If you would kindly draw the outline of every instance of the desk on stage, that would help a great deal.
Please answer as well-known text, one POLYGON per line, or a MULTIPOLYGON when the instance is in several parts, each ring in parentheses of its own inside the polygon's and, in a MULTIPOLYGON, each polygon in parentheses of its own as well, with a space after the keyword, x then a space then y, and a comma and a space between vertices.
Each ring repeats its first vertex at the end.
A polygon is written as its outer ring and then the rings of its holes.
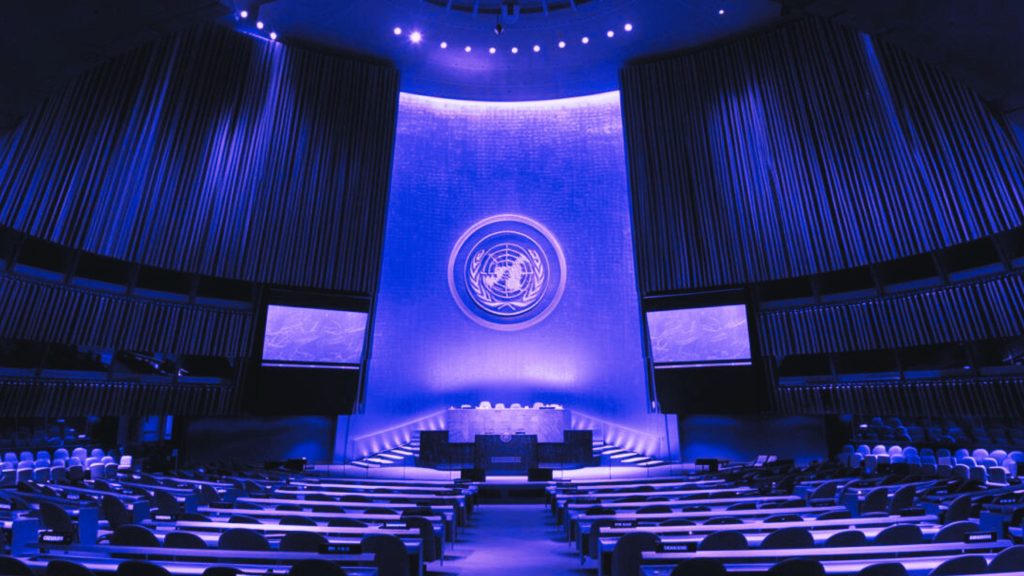
POLYGON ((451 408, 445 413, 445 430, 420 431, 420 452, 416 465, 442 469, 481 468, 491 472, 510 474, 522 474, 533 468, 547 466, 578 467, 594 465, 592 430, 570 430, 570 413, 561 407, 539 408, 464 408, 451 408))
POLYGON ((449 441, 453 443, 473 443, 478 435, 513 436, 517 434, 534 435, 538 443, 559 443, 563 441, 564 431, 569 429, 570 419, 569 411, 559 408, 451 408, 445 414, 445 427, 449 432, 449 441))

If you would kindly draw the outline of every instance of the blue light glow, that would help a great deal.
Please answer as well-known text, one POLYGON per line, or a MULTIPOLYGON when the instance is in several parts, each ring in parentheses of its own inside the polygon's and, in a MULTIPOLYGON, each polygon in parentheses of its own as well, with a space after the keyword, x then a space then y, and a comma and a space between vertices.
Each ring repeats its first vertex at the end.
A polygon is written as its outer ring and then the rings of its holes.
MULTIPOLYGON (((351 454, 360 454, 429 424, 433 415, 453 405, 506 402, 545 402, 565 405, 577 426, 594 426, 599 434, 654 451, 660 449, 666 427, 662 416, 649 414, 638 299, 635 286, 629 205, 619 94, 615 92, 586 97, 540 102, 471 102, 401 94, 387 228, 367 379, 364 413, 351 418, 351 454), (448 279, 467 280, 472 267, 450 265, 462 237, 471 235, 467 256, 491 254, 497 228, 477 238, 472 232, 493 221, 505 226, 510 221, 528 222, 540 235, 516 228, 512 233, 529 235, 507 239, 521 257, 498 257, 478 281, 497 300, 481 304, 471 296, 454 298, 448 279), (481 305, 492 322, 501 314, 544 312, 547 316, 506 331, 480 321, 481 305), (532 287, 540 289, 538 300, 523 296, 532 287), (561 298, 548 305, 542 299, 561 291, 561 298), (546 276, 537 280, 539 262, 546 276), (558 281, 555 269, 566 271, 558 281)), ((347 438, 339 437, 339 453, 347 438)))
POLYGON ((362 312, 270 305, 267 310, 267 317, 263 348, 263 364, 357 364, 361 361, 368 314, 362 312))

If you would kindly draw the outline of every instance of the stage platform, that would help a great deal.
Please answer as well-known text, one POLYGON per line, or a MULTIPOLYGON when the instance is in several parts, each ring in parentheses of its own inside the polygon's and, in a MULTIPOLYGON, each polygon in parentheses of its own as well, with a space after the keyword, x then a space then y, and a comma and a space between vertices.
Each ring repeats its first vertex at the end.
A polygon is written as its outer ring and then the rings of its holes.
MULTIPOLYGON (((668 464, 654 468, 640 468, 633 466, 598 466, 569 470, 553 470, 552 480, 618 480, 677 477, 693 474, 697 471, 694 463, 668 464)), ((359 477, 388 479, 415 482, 453 481, 460 479, 460 470, 437 470, 429 468, 410 466, 399 466, 368 469, 346 464, 323 464, 313 466, 314 470, 329 477, 359 477)), ((479 483, 478 496, 481 501, 487 503, 514 503, 543 502, 548 481, 530 481, 526 475, 487 476, 485 482, 479 483)))

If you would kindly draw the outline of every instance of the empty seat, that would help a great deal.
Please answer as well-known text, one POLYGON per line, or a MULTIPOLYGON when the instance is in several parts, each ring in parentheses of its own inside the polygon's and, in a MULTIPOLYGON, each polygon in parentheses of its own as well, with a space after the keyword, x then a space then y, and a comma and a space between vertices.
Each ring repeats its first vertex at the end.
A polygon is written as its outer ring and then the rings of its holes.
POLYGON ((794 514, 777 514, 766 517, 761 521, 765 523, 779 523, 800 522, 804 519, 800 515, 794 514))
POLYGON ((289 532, 282 538, 279 546, 281 551, 306 552, 318 552, 328 545, 328 540, 316 532, 289 532))
POLYGON ((907 576, 907 569, 902 564, 893 562, 891 563, 886 563, 874 564, 866 567, 859 571, 857 576, 907 576))
POLYGON ((888 508, 889 514, 898 514, 902 511, 913 506, 916 493, 916 488, 913 484, 900 487, 894 494, 889 504, 888 508))
POLYGON ((947 509, 943 518, 946 523, 950 523, 965 520, 970 516, 972 505, 972 500, 970 495, 962 495, 953 500, 947 509))
POLYGON ((778 563, 774 565, 769 569, 768 574, 775 576, 825 576, 825 570, 822 564, 816 560, 801 558, 791 558, 778 563))
POLYGON ((698 546, 698 550, 710 550, 714 551, 731 550, 742 550, 748 548, 748 543, 746 538, 743 533, 729 530, 714 532, 704 537, 700 542, 698 546))
POLYGON ((888 501, 888 489, 884 487, 881 487, 870 490, 861 503, 860 510, 862 514, 873 512, 883 512, 886 510, 888 501))
POLYGON ((267 540, 261 533, 248 529, 234 528, 236 529, 230 529, 221 534, 218 541, 218 547, 224 549, 232 550, 255 551, 265 551, 271 549, 267 540))
POLYGON ((1020 572, 1024 573, 1024 545, 1017 545, 1005 549, 998 554, 990 563, 988 568, 989 572, 996 573, 1011 573, 1020 572))
POLYGON ((960 576, 982 574, 986 572, 987 568, 987 562, 983 556, 971 555, 966 555, 949 559, 938 566, 930 572, 929 576, 960 576))
POLYGON ((163 515, 176 515, 180 512, 180 508, 179 504, 173 495, 166 491, 162 490, 153 490, 152 509, 155 513, 163 515))
POLYGON ((126 524, 119 527, 111 534, 110 539, 111 544, 122 546, 160 547, 160 541, 152 531, 146 527, 134 524, 126 524))
POLYGON ((660 541, 657 535, 646 532, 633 532, 623 535, 616 543, 612 555, 612 573, 618 576, 640 576, 641 554, 646 551, 656 551, 660 541))
POLYGON ((252 516, 236 514, 229 517, 228 522, 235 524, 260 524, 262 523, 259 519, 252 516))
POLYGON ((432 522, 425 518, 417 516, 412 516, 404 519, 408 528, 418 529, 420 539, 422 543, 422 555, 425 562, 433 562, 441 558, 443 551, 441 542, 437 539, 432 522))
POLYGON ((361 541, 361 547, 364 552, 374 554, 375 558, 374 562, 378 569, 379 574, 386 574, 394 576, 409 576, 408 554, 404 543, 396 536, 389 534, 372 534, 364 537, 361 541))
POLYGON ((118 576, 171 576, 170 572, 162 566, 149 562, 137 560, 128 560, 119 564, 115 574, 118 576))
POLYGON ((93 572, 84 566, 78 563, 62 560, 51 560, 47 565, 45 576, 93 576, 93 572))
POLYGON ((367 523, 359 520, 346 518, 337 518, 329 521, 328 524, 329 527, 366 527, 367 523))
POLYGON ((7 576, 35 576, 32 570, 22 561, 10 556, 4 556, 0 555, 0 574, 7 576))
POLYGON ((671 513, 672 511, 671 507, 664 505, 653 505, 651 506, 645 506, 637 509, 636 514, 646 515, 649 514, 664 514, 671 513))
POLYGON ((43 501, 39 503, 39 520, 43 528, 61 533, 69 533, 73 534, 75 530, 74 524, 70 516, 66 510, 52 503, 43 501))
POLYGON ((120 499, 110 495, 105 495, 102 499, 102 511, 111 529, 116 529, 123 525, 130 524, 133 519, 132 513, 120 499))
POLYGON ((825 547, 848 547, 863 546, 867 545, 867 538, 864 533, 858 530, 845 530, 831 535, 825 542, 825 547))
POLYGON ((809 530, 805 528, 795 527, 778 529, 770 533, 765 537, 760 546, 763 549, 788 549, 811 548, 814 546, 814 540, 809 530))
POLYGON ((164 538, 164 546, 168 548, 197 549, 204 549, 208 547, 205 541, 199 536, 193 533, 181 531, 171 531, 164 538))
POLYGON ((818 515, 815 519, 821 520, 840 519, 844 519, 851 518, 852 514, 847 510, 835 510, 827 512, 818 515))
POLYGON ((943 526, 934 538, 934 543, 946 543, 963 542, 965 538, 966 534, 979 531, 979 524, 969 521, 958 521, 943 526))
POLYGON ((880 546, 891 545, 917 544, 923 542, 923 535, 919 526, 912 524, 897 524, 883 529, 874 539, 872 543, 880 546))
POLYGON ((744 522, 740 518, 733 516, 722 516, 718 517, 714 517, 707 519, 704 523, 704 525, 724 525, 741 524, 744 522))

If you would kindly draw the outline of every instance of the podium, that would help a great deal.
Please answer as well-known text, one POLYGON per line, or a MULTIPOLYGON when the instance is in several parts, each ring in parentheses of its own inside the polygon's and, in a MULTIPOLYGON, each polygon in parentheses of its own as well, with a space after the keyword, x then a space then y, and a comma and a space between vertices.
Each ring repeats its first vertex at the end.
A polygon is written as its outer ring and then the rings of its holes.
POLYGON ((536 435, 516 434, 511 436, 505 435, 476 435, 474 443, 474 467, 486 470, 489 473, 525 474, 532 468, 536 468, 538 461, 538 444, 536 435))

